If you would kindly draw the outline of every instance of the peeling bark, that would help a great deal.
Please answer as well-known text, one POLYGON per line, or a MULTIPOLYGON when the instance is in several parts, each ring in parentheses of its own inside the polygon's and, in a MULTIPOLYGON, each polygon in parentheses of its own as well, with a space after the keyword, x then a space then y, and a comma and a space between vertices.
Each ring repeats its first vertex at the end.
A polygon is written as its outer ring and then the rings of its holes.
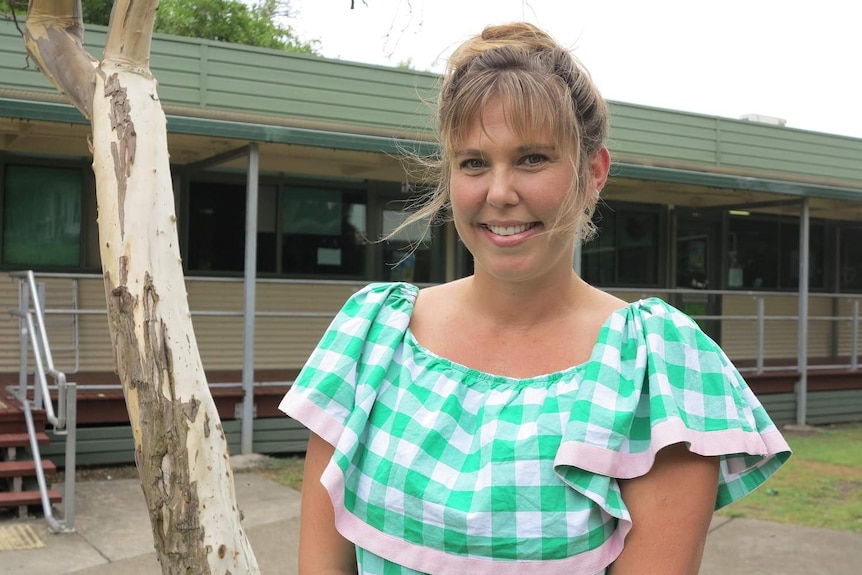
POLYGON ((111 294, 107 305, 118 370, 129 383, 128 390, 134 394, 140 415, 140 442, 136 441, 135 458, 144 491, 148 496, 149 514, 163 573, 186 573, 189 565, 197 566, 197 573, 211 573, 209 569, 203 570, 210 550, 204 545, 204 530, 198 513, 199 503, 195 484, 189 475, 188 427, 177 422, 195 423, 201 402, 193 397, 184 402, 173 396, 175 385, 171 363, 172 353, 166 335, 167 326, 158 313, 159 296, 150 276, 146 274, 142 300, 131 294, 126 286, 114 284, 108 272, 105 277, 106 291, 111 294), (144 323, 143 342, 137 341, 136 316, 143 311, 144 323), (142 348, 148 353, 139 353, 142 348))
POLYGON ((116 0, 103 61, 97 63, 81 48, 80 0, 31 0, 27 47, 47 75, 87 117, 91 118, 93 167, 96 178, 99 237, 110 332, 135 442, 135 456, 152 526, 156 551, 164 575, 259 574, 259 569, 241 524, 225 437, 201 364, 190 316, 180 256, 167 144, 166 121, 149 68, 149 46, 157 0, 116 0), (137 146, 138 138, 147 145, 137 146))
POLYGON ((117 185, 120 232, 121 239, 124 234, 125 208, 125 202, 127 183, 135 157, 137 136, 134 125, 129 114, 131 108, 127 100, 126 90, 120 85, 117 74, 113 74, 105 83, 104 96, 110 100, 110 110, 109 117, 112 129, 116 132, 116 141, 111 142, 111 152, 113 160, 117 185))

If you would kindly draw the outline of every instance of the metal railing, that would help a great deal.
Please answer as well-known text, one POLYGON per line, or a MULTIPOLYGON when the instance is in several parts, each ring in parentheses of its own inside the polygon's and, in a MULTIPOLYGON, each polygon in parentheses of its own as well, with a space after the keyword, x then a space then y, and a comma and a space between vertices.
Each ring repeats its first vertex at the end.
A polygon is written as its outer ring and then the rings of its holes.
MULTIPOLYGON (((754 313, 717 315, 689 313, 698 322, 712 321, 750 324, 755 342, 752 349, 755 355, 748 354, 743 358, 731 356, 740 372, 759 375, 771 372, 794 372, 799 374, 828 370, 860 371, 858 347, 860 343, 860 305, 862 294, 845 294, 810 293, 808 299, 828 298, 837 301, 846 299, 850 313, 821 316, 808 315, 806 322, 799 322, 798 314, 767 314, 767 303, 783 298, 799 298, 796 292, 725 290, 697 290, 681 288, 629 288, 607 287, 603 289, 630 298, 658 296, 678 305, 683 298, 730 297, 751 297, 754 301, 754 313), (807 329, 808 323, 827 322, 834 326, 831 337, 833 353, 827 355, 817 354, 810 358, 801 358, 795 350, 770 361, 767 352, 768 335, 775 334, 775 322, 798 322, 802 329, 807 329), (837 354, 838 348, 849 349, 849 353, 837 354), (841 322, 848 328, 838 333, 841 322), (834 363, 839 356, 844 363, 834 363)), ((287 286, 340 285, 358 289, 366 282, 327 280, 302 280, 258 278, 257 284, 275 284, 287 286)), ((256 318, 333 318, 335 311, 308 311, 299 309, 272 311, 255 311, 256 318)), ((70 316, 79 317, 106 314, 106 309, 80 309, 74 306, 69 309, 56 308, 41 310, 49 316, 70 316)), ((243 309, 201 310, 191 311, 193 317, 218 317, 240 319, 244 317, 243 309)), ((38 274, 47 279, 91 280, 98 281, 100 276, 85 274, 46 274, 38 274)), ((242 283, 243 278, 187 277, 185 282, 218 283, 242 283)), ((213 387, 242 388, 242 382, 209 385, 213 387)), ((254 387, 286 384, 291 382, 253 382, 254 387)), ((99 385, 98 390, 121 389, 118 385, 99 385)), ((83 389, 91 386, 78 386, 83 389)))
POLYGON ((19 307, 8 312, 19 319, 20 357, 19 386, 11 388, 13 394, 22 406, 29 437, 31 455, 34 462, 44 516, 54 532, 74 532, 75 504, 77 390, 76 383, 67 381, 65 373, 56 369, 46 330, 45 315, 34 273, 30 271, 10 272, 10 276, 19 280, 19 307), (33 418, 32 410, 44 410, 47 421, 53 426, 54 434, 66 436, 63 505, 63 519, 55 517, 42 464, 38 435, 33 418), (34 365, 33 380, 33 398, 29 397, 29 360, 31 351, 34 365), (55 411, 51 393, 52 389, 57 391, 57 408, 55 411), (49 385, 48 376, 54 381, 53 385, 49 385))
MULTIPOLYGON (((681 288, 675 289, 605 288, 615 293, 638 294, 641 298, 653 295, 664 295, 669 301, 675 296, 692 296, 749 297, 754 299, 756 313, 739 315, 721 314, 717 315, 703 314, 689 314, 696 321, 744 322, 752 324, 756 340, 756 348, 753 366, 736 366, 740 372, 760 374, 779 371, 803 371, 846 370, 852 372, 859 372, 860 314, 860 305, 862 294, 834 293, 809 293, 809 300, 820 299, 845 300, 850 306, 850 315, 807 315, 808 323, 827 322, 837 327, 842 322, 848 324, 849 334, 849 350, 847 363, 815 363, 807 362, 803 366, 799 362, 766 364, 766 356, 767 322, 799 322, 799 314, 766 314, 766 301, 781 298, 799 298, 798 292, 778 292, 727 290, 696 290, 681 288)), ((833 333, 833 347, 837 349, 840 343, 837 334, 833 333)), ((832 354, 831 359, 835 358, 838 354, 832 354)), ((739 358, 732 358, 736 362, 739 358)))
MULTIPOLYGON (((755 312, 750 314, 723 315, 689 314, 697 321, 741 322, 750 324, 755 331, 756 339, 755 356, 744 361, 753 361, 754 365, 741 367, 739 371, 760 374, 773 371, 801 370, 799 363, 766 364, 767 322, 798 322, 798 315, 768 314, 766 310, 766 302, 778 298, 798 298, 798 292, 747 291, 739 290, 697 290, 682 288, 637 288, 603 287, 606 291, 629 295, 633 298, 658 295, 673 303, 674 297, 697 296, 716 296, 751 297, 755 303, 755 312)), ((817 293, 809 294, 809 299, 827 298, 837 300, 845 300, 849 303, 850 315, 808 316, 808 322, 846 323, 849 331, 849 341, 844 343, 850 350, 847 363, 808 363, 808 370, 845 369, 856 372, 860 370, 859 345, 862 313, 860 309, 862 294, 842 293, 817 293)), ((334 312, 294 310, 279 311, 255 311, 255 318, 333 318, 334 312)), ((257 284, 306 285, 346 285, 357 288, 363 286, 363 282, 349 281, 273 279, 258 278, 257 284)), ((106 314, 105 308, 93 309, 72 308, 43 309, 43 313, 49 317, 58 316, 77 317, 106 314)), ((219 317, 242 319, 244 310, 191 310, 192 317, 219 317)), ((219 283, 241 283, 243 278, 185 277, 186 282, 219 283)), ((99 276, 83 274, 46 274, 37 276, 73 280, 90 279, 97 280, 99 276)), ((797 354, 794 350, 791 355, 796 358, 797 354)), ((735 362, 740 358, 731 357, 735 362)))

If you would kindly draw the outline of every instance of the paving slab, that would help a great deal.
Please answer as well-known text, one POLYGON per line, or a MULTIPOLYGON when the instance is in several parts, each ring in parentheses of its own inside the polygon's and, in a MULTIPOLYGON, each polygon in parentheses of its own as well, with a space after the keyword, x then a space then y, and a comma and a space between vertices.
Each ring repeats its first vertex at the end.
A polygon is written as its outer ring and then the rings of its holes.
MULTIPOLYGON (((247 534, 262 574, 283 575, 297 575, 297 561, 298 521, 290 520, 258 525, 247 529, 247 534)), ((70 575, 162 575, 155 552, 132 558, 88 568, 72 571, 70 575)))
POLYGON ((723 575, 734 574, 757 575, 848 575, 862 573, 862 534, 767 522, 733 517, 710 529, 700 575, 723 575))
POLYGON ((106 564, 107 559, 93 547, 78 533, 66 534, 53 534, 44 520, 29 520, 25 522, 30 524, 42 541, 46 544, 45 548, 16 551, 0 551, 0 575, 65 575, 73 570, 106 564))
MULTIPOLYGON (((32 525, 37 535, 46 545, 42 548, 23 551, 0 551, 0 575, 114 575, 161 575, 161 570, 154 551, 152 534, 142 490, 137 479, 79 482, 76 487, 76 533, 52 534, 44 520, 34 519, 18 522, 32 525)), ((243 523, 263 573, 295 575, 301 494, 255 473, 238 473, 234 476, 237 501, 243 516, 243 523)))

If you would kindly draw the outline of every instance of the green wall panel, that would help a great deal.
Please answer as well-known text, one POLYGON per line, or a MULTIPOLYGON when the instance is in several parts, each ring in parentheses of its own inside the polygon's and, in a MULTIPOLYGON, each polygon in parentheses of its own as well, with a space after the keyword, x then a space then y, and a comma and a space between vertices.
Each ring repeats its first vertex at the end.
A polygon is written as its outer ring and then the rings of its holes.
MULTIPOLYGON (((156 35, 152 45, 152 69, 160 84, 159 94, 166 106, 179 106, 278 117, 281 124, 285 117, 319 123, 323 129, 334 124, 349 125, 385 133, 428 130, 433 113, 427 103, 433 101, 440 79, 433 74, 172 36, 156 35)), ((708 173, 720 168, 723 174, 813 183, 821 179, 830 186, 862 189, 862 140, 737 120, 624 103, 611 102, 611 151, 629 163, 652 166, 679 167, 708 173)), ((57 93, 33 64, 26 70, 23 43, 13 23, 0 20, 0 89, 57 93)), ((106 29, 92 26, 85 33, 85 45, 96 58, 102 53, 106 29)), ((243 130, 222 134, 217 131, 229 126, 225 123, 206 129, 214 135, 230 137, 243 130)), ((60 119, 46 107, 44 119, 60 119)))
MULTIPOLYGON (((78 429, 77 453, 76 457, 78 466, 99 465, 134 464, 134 445, 130 426, 116 426, 83 427, 78 429)), ((253 452, 267 454, 304 453, 308 439, 308 431, 297 422, 287 417, 256 419, 254 425, 253 452)), ((59 467, 65 466, 65 436, 49 432, 50 443, 42 449, 42 457, 50 459, 59 467)), ((237 420, 222 421, 230 453, 240 453, 241 422, 237 420)))

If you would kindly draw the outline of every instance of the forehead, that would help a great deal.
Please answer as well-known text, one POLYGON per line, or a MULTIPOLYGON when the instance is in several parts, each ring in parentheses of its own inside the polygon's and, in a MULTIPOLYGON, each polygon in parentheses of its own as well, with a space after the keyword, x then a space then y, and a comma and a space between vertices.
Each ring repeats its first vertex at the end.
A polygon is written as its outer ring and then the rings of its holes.
POLYGON ((551 121, 545 114, 537 113, 532 106, 523 106, 510 102, 499 95, 490 99, 473 113, 462 126, 460 133, 455 135, 455 141, 460 144, 469 139, 491 136, 507 132, 526 142, 553 144, 555 139, 551 121))

